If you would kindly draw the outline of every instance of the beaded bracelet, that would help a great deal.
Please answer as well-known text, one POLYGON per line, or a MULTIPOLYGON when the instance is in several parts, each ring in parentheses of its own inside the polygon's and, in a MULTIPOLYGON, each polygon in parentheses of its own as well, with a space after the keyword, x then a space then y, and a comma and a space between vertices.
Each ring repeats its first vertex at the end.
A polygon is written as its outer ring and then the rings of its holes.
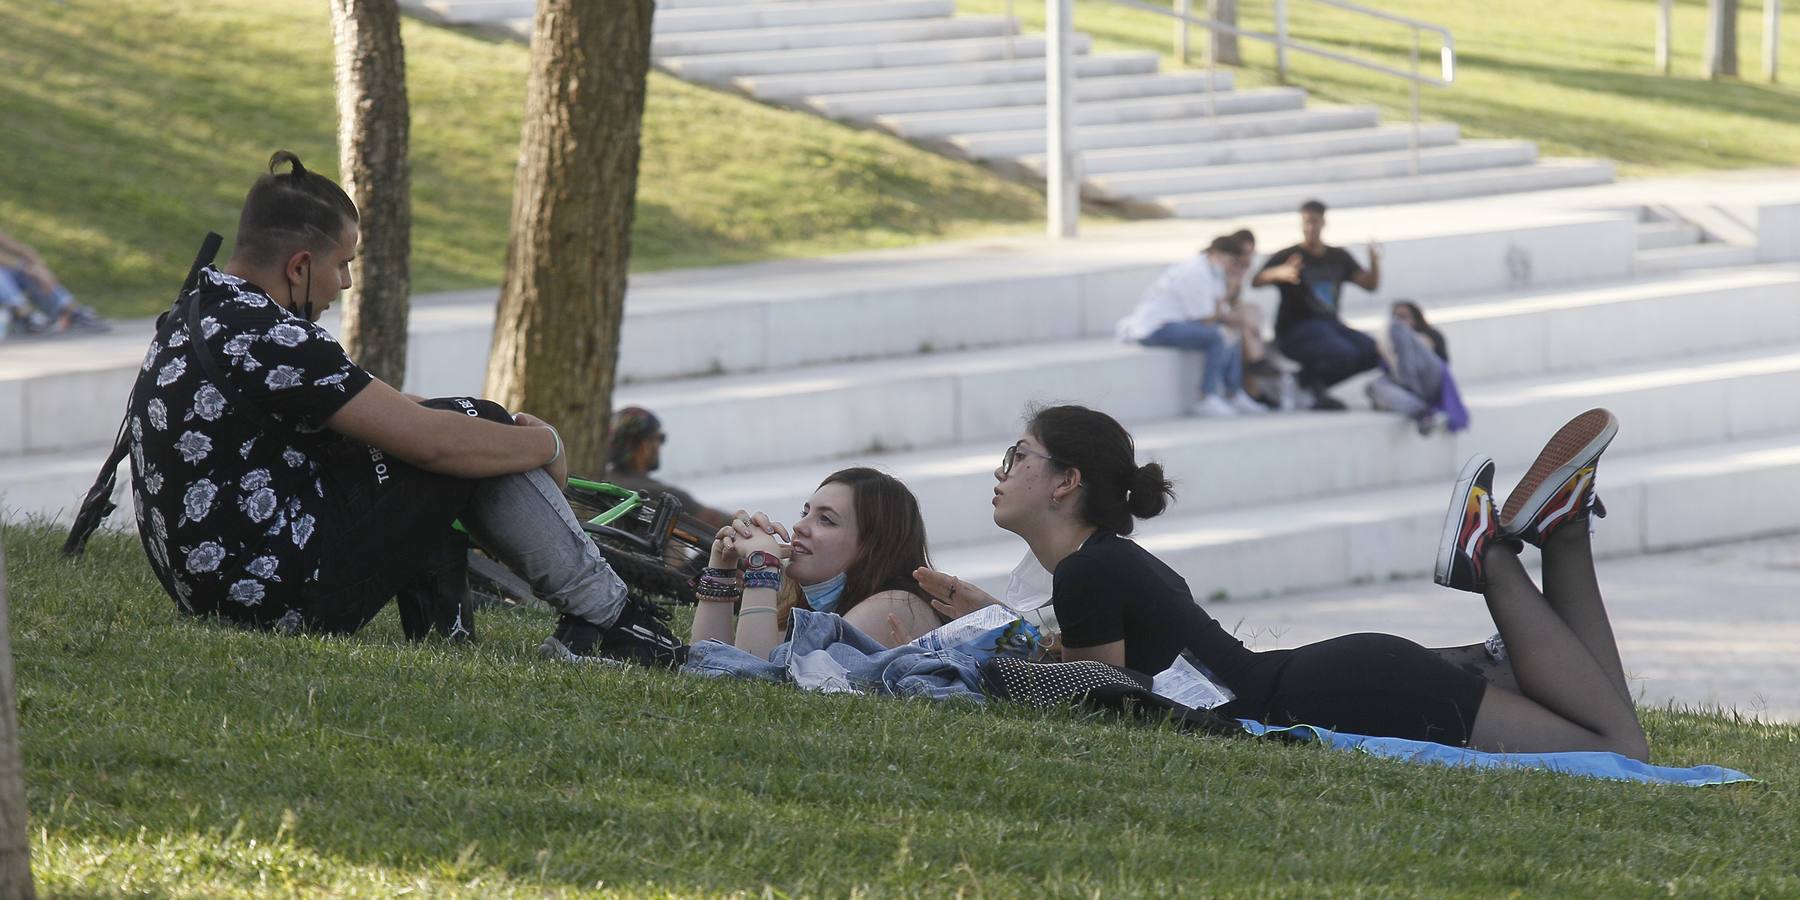
POLYGON ((722 580, 735 583, 741 571, 736 568, 718 568, 707 566, 701 572, 702 577, 710 576, 722 580))
POLYGON ((767 569, 747 570, 744 575, 744 589, 778 589, 781 581, 781 573, 779 569, 767 569))

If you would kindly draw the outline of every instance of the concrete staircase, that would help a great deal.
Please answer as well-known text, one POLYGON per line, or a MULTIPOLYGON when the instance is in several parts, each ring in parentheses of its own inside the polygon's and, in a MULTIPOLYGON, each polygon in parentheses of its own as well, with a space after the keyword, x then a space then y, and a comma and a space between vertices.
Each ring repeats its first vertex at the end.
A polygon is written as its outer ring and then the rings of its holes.
MULTIPOLYGON (((1178 481, 1178 504, 1140 530, 1142 541, 1184 574, 1200 596, 1254 597, 1375 579, 1420 577, 1429 568, 1451 476, 1474 451, 1495 454, 1506 486, 1563 417, 1599 404, 1616 410, 1625 424, 1600 477, 1611 516, 1598 531, 1603 554, 1633 554, 1800 530, 1800 351, 1800 182, 1786 205, 1746 203, 1751 243, 1723 266, 1671 272, 1645 263, 1646 255, 1698 239, 1706 229, 1660 216, 1665 204, 1607 199, 1597 210, 1551 210, 1541 198, 1349 211, 1334 216, 1328 237, 1353 249, 1377 235, 1385 245, 1383 293, 1348 292, 1346 313, 1357 327, 1377 328, 1391 299, 1415 298, 1445 335, 1475 423, 1468 433, 1422 439, 1397 417, 1365 410, 1206 421, 1183 417, 1199 375, 1192 356, 1114 343, 1109 330, 1163 266, 1201 245, 1215 226, 1156 221, 1095 230, 1078 243, 1019 238, 641 276, 631 282, 617 402, 648 405, 665 420, 664 473, 710 503, 792 517, 820 478, 842 465, 873 464, 902 477, 920 498, 938 564, 995 589, 1024 548, 989 521, 993 469, 1030 403, 1081 402, 1114 414, 1134 431, 1141 457, 1159 459, 1178 481)), ((117 333, 78 341, 9 344, 0 355, 0 508, 68 514, 103 456, 148 338, 148 323, 124 323, 117 333)), ((493 290, 430 299, 415 306, 408 389, 438 395, 478 391, 492 322, 493 290)), ((1287 215, 1247 221, 1270 244, 1293 227, 1287 215)), ((1337 392, 1354 404, 1362 394, 1352 382, 1337 392)), ((1258 290, 1251 298, 1273 312, 1273 295, 1258 290)))
MULTIPOLYGON (((1308 106, 1306 92, 1292 88, 1236 90, 1228 73, 1160 72, 1155 53, 1092 53, 1089 35, 1077 35, 1075 142, 1086 198, 1143 214, 1197 218, 1227 218, 1293 209, 1313 197, 1335 207, 1372 206, 1603 184, 1614 177, 1609 161, 1538 159, 1535 145, 1521 141, 1461 141, 1455 125, 1429 124, 1419 132, 1419 173, 1412 173, 1411 128, 1383 124, 1375 107, 1308 106)), ((948 154, 973 159, 1023 177, 1041 179, 1045 146, 1045 44, 1041 35, 1019 35, 1017 21, 999 17, 955 16, 953 0, 659 0, 654 27, 654 64, 679 77, 893 134, 948 154)), ((453 23, 487 24, 528 39, 532 0, 412 0, 406 5, 453 23)))

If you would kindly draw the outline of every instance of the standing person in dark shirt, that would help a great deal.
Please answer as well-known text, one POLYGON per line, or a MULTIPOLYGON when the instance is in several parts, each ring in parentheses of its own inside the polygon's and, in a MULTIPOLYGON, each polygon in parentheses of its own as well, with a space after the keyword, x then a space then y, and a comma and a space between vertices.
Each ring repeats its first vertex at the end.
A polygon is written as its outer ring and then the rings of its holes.
POLYGON ((1177 573, 1129 538, 1135 519, 1160 515, 1173 492, 1158 463, 1136 464, 1131 436, 1112 417, 1080 406, 1058 406, 1038 411, 996 470, 994 522, 1022 537, 1053 577, 1052 604, 1061 627, 1065 661, 1091 660, 1155 675, 1185 652, 1234 696, 1218 713, 1279 725, 1303 723, 1349 732, 1507 751, 1608 750, 1643 760, 1648 754, 1594 579, 1587 529, 1594 467, 1617 425, 1603 409, 1582 415, 1555 436, 1498 515, 1491 501, 1492 460, 1477 458, 1457 485, 1438 563, 1439 583, 1485 594, 1512 656, 1520 691, 1499 687, 1410 641, 1387 634, 1353 634, 1288 650, 1251 652, 1196 604, 1187 584, 1177 573), (1537 591, 1517 561, 1519 541, 1544 547, 1550 601, 1537 591))
POLYGON ((560 436, 547 422, 473 397, 428 401, 402 394, 360 368, 316 321, 349 283, 359 235, 357 210, 340 187, 281 150, 246 197, 232 257, 221 269, 208 266, 158 326, 134 390, 128 421, 138 527, 153 570, 181 612, 285 631, 355 632, 400 592, 414 597, 450 638, 470 636, 462 568, 467 546, 451 528, 458 518, 481 544, 517 570, 564 617, 551 651, 592 652, 604 633, 620 656, 668 634, 634 599, 577 525, 558 488, 568 475, 560 436))
POLYGON ((1326 206, 1312 199, 1301 206, 1302 243, 1273 252, 1251 282, 1256 287, 1277 284, 1280 294, 1275 333, 1279 351, 1301 365, 1300 384, 1314 396, 1314 409, 1341 410, 1346 407, 1326 392, 1330 387, 1359 373, 1375 368, 1380 360, 1375 340, 1341 322, 1341 291, 1346 281, 1372 293, 1380 286, 1380 254, 1374 243, 1369 246, 1370 265, 1366 270, 1345 250, 1322 242, 1326 206))

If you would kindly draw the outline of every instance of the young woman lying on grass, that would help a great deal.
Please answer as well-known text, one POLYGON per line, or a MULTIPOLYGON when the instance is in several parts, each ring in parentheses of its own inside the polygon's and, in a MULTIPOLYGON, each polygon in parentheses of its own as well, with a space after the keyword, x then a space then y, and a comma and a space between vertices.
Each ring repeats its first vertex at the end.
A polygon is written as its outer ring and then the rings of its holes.
MULTIPOLYGON (((1094 660, 1154 675, 1187 651, 1236 697, 1216 712, 1278 725, 1303 723, 1351 733, 1430 741, 1491 751, 1529 752, 1606 750, 1644 761, 1649 755, 1595 578, 1587 527, 1596 461, 1618 428, 1607 410, 1585 412, 1558 431, 1496 516, 1491 491, 1493 462, 1483 456, 1471 461, 1459 479, 1440 548, 1436 580, 1452 588, 1483 593, 1508 651, 1518 690, 1494 684, 1411 641, 1387 634, 1348 635, 1288 650, 1251 652, 1197 605, 1184 579, 1126 536, 1138 519, 1160 515, 1173 493, 1158 464, 1136 465, 1130 435, 1110 416, 1080 407, 1062 405, 1037 412, 996 473, 994 521, 1025 539, 1037 559, 1053 574, 1052 604, 1061 627, 1065 660, 1094 660), (1539 593, 1517 558, 1524 541, 1542 547, 1546 592, 1539 593)), ((934 573, 920 573, 943 611, 962 612, 957 582, 934 573)))
POLYGON ((850 625, 891 646, 918 638, 947 620, 933 609, 912 573, 928 564, 925 529, 916 498, 900 480, 869 468, 847 468, 827 477, 806 503, 791 530, 761 513, 739 515, 716 534, 708 567, 696 586, 697 601, 691 641, 718 640, 766 658, 786 632, 792 608, 839 614, 850 625))

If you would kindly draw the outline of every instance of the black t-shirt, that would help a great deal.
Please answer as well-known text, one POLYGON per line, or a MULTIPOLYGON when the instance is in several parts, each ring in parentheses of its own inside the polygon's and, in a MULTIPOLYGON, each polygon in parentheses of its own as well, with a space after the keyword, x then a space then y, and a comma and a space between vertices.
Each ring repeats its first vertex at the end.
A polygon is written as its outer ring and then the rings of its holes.
POLYGON ((134 495, 140 536, 158 578, 185 613, 215 613, 240 621, 269 621, 296 605, 305 587, 317 580, 321 543, 315 535, 331 508, 322 476, 326 448, 343 440, 323 427, 325 422, 372 380, 325 330, 279 306, 256 286, 208 266, 195 289, 201 296, 201 332, 221 373, 238 393, 281 426, 282 434, 263 434, 253 418, 240 413, 203 371, 188 341, 184 302, 164 318, 144 360, 129 416, 134 495))
POLYGON ((1364 268, 1342 247, 1327 246, 1321 256, 1308 255, 1299 245, 1292 245, 1270 255, 1259 273, 1287 264, 1293 255, 1300 254, 1304 257, 1299 284, 1278 283, 1280 298, 1275 329, 1277 338, 1300 322, 1315 318, 1339 318, 1341 291, 1343 283, 1360 274, 1364 268))
POLYGON ((1256 657, 1196 604, 1184 578, 1136 543, 1106 531, 1097 531, 1075 552, 1062 560, 1053 573, 1053 603, 1065 646, 1076 649, 1125 640, 1126 668, 1153 675, 1169 667, 1185 648, 1228 686, 1241 692, 1233 677, 1256 657))

